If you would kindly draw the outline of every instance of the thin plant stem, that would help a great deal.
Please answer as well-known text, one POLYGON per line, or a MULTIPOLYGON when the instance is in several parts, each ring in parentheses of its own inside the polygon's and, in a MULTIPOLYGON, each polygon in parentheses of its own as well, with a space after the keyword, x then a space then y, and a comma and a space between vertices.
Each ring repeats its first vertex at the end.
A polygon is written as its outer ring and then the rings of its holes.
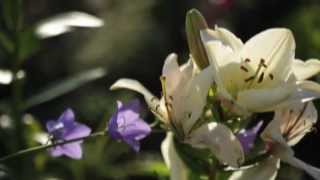
POLYGON ((33 153, 50 148, 57 146, 58 146, 74 142, 87 139, 90 138, 101 136, 105 136, 107 131, 98 131, 100 132, 93 133, 88 136, 82 137, 77 138, 63 141, 50 144, 44 145, 42 145, 26 149, 18 151, 18 152, 11 154, 8 155, 1 158, 0 157, 0 162, 3 162, 10 159, 19 157, 20 156, 31 153, 33 153))

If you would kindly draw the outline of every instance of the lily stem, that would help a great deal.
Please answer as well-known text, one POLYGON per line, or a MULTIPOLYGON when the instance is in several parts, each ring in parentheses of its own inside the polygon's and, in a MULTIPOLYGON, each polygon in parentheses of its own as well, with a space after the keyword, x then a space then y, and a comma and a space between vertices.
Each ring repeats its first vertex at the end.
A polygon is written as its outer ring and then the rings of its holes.
POLYGON ((82 137, 77 138, 63 141, 50 144, 44 145, 42 145, 26 149, 18 151, 18 152, 11 154, 8 155, 1 158, 0 157, 0 162, 3 162, 7 160, 21 156, 26 154, 33 153, 43 150, 53 147, 62 145, 78 141, 83 140, 90 138, 92 138, 100 136, 104 136, 108 133, 107 132, 106 130, 102 131, 101 131, 93 133, 88 136, 82 137))

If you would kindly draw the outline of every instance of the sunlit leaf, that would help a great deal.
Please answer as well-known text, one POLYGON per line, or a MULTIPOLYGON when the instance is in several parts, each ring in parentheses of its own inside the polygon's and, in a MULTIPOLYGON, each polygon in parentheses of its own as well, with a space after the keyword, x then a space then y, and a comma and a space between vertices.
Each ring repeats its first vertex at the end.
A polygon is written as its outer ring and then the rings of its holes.
POLYGON ((25 109, 27 109, 51 100, 67 93, 87 83, 102 77, 106 75, 106 70, 105 70, 101 68, 97 68, 92 70, 91 70, 75 75, 74 76, 53 84, 49 87, 42 91, 38 94, 33 96, 27 100, 24 106, 25 109))
POLYGON ((56 36, 72 31, 74 28, 79 27, 93 28, 102 26, 105 23, 101 19, 92 15, 83 12, 79 12, 73 11, 75 12, 69 12, 57 15, 53 17, 47 19, 39 23, 36 28, 36 35, 41 38, 48 38, 56 36))

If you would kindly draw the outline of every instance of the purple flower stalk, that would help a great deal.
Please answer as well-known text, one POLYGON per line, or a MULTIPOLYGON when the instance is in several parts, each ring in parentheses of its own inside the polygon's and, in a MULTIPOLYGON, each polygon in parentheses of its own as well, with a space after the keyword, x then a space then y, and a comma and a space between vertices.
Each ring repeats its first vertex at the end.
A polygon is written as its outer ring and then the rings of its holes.
POLYGON ((151 130, 150 126, 142 119, 141 119, 139 114, 140 108, 140 104, 138 100, 134 100, 124 105, 121 103, 123 102, 117 101, 117 109, 116 111, 111 118, 108 125, 109 133, 112 138, 124 141, 125 142, 132 147, 135 152, 138 152, 140 149, 140 140, 141 140, 150 134, 151 130))
POLYGON ((237 135, 237 137, 239 140, 242 146, 245 153, 251 152, 249 151, 254 147, 254 143, 256 139, 258 132, 262 126, 263 122, 261 120, 259 123, 250 129, 240 131, 237 135))
MULTIPOLYGON (((56 121, 52 120, 49 120, 46 124, 47 129, 53 141, 53 143, 56 142, 60 142, 89 136, 91 132, 91 129, 87 126, 83 124, 76 122, 74 113, 72 109, 68 109, 63 112, 63 114, 56 121)), ((50 156, 57 157, 64 155, 71 158, 76 159, 81 159, 82 157, 82 150, 81 146, 82 140, 81 140, 74 142, 56 146, 49 149, 50 156)))

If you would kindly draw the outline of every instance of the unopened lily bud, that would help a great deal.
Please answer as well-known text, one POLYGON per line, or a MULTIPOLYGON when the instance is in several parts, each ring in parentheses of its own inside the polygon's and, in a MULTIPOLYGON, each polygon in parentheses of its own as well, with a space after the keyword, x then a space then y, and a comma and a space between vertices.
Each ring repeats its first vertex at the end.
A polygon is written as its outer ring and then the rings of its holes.
POLYGON ((208 28, 208 26, 204 18, 201 13, 197 10, 195 9, 191 9, 191 10, 187 12, 186 19, 186 30, 188 45, 193 58, 193 60, 198 67, 199 69, 203 69, 207 67, 209 65, 209 61, 203 44, 201 40, 200 31, 208 28))

